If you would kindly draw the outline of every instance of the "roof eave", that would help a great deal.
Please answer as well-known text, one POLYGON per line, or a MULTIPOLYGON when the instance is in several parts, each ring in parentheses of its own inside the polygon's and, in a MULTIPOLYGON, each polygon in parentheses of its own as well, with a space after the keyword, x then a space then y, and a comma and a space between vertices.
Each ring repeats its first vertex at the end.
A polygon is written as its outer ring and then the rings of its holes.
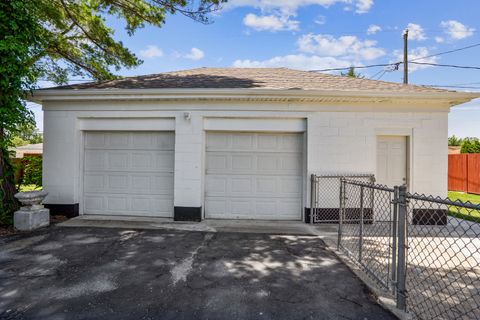
POLYGON ((442 102, 447 103, 451 106, 467 102, 480 97, 480 93, 447 91, 441 92, 400 92, 367 90, 363 91, 327 90, 267 89, 260 89, 238 88, 233 89, 213 88, 195 88, 191 89, 68 89, 44 89, 36 90, 30 95, 28 100, 39 103, 46 101, 78 101, 101 100, 237 100, 298 101, 350 101, 371 101, 403 99, 442 102))

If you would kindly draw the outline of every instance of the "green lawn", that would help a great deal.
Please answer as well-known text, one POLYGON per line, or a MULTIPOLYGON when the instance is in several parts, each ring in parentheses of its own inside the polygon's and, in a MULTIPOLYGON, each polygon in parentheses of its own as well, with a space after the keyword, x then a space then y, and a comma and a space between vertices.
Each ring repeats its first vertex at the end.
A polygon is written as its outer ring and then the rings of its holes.
MULTIPOLYGON (((480 211, 474 210, 464 209, 466 208, 458 209, 454 206, 450 206, 449 211, 449 215, 467 220, 476 222, 480 222, 480 211)), ((452 200, 459 200, 463 202, 467 202, 468 201, 474 204, 480 204, 480 195, 464 193, 461 192, 449 191, 447 196, 452 200)))

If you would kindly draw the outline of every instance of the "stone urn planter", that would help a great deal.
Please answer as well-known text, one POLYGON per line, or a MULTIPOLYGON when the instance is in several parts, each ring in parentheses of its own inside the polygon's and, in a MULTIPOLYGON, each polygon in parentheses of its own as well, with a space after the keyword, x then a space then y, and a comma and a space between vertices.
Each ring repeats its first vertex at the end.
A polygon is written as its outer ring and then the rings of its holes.
POLYGON ((30 231, 50 225, 50 218, 49 209, 44 208, 42 204, 43 201, 48 194, 46 191, 41 190, 37 191, 20 192, 14 195, 21 203, 22 205, 20 209, 14 213, 14 228, 21 231, 30 231))

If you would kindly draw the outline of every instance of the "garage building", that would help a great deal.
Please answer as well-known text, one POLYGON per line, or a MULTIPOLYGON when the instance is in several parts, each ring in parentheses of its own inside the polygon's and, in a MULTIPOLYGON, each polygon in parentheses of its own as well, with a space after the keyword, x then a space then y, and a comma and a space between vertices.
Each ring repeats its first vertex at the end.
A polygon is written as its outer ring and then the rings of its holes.
POLYGON ((310 174, 374 174, 378 182, 389 185, 407 183, 411 191, 443 196, 447 193, 447 159, 448 113, 451 107, 475 98, 474 94, 280 68, 201 68, 197 69, 36 90, 30 100, 43 104, 44 114, 44 156, 43 185, 49 193, 45 203, 52 211, 78 215, 146 216, 198 221, 204 219, 302 220, 308 218, 310 174))

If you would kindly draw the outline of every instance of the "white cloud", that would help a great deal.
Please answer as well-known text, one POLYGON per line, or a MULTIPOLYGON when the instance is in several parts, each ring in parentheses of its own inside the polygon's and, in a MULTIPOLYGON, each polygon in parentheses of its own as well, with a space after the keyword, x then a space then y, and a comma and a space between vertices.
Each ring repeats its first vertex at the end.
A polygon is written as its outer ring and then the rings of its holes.
POLYGON ((435 36, 435 41, 438 43, 443 43, 445 41, 443 37, 441 37, 437 36, 436 38, 435 36))
MULTIPOLYGON (((430 55, 428 48, 424 47, 420 47, 409 50, 408 57, 409 61, 411 60, 415 60, 415 62, 432 63, 438 63, 438 57, 431 57, 427 58, 419 59, 420 58, 430 55)), ((427 65, 409 64, 409 72, 413 72, 415 71, 432 67, 427 65)), ((394 53, 395 58, 395 62, 403 61, 403 51, 399 50, 395 50, 394 53)))
POLYGON ((365 13, 366 13, 370 10, 373 5, 374 1, 372 0, 357 0, 355 4, 356 8, 356 12, 360 14, 365 13))
POLYGON ((310 70, 336 68, 345 68, 353 65, 358 66, 363 65, 362 61, 368 60, 372 60, 385 55, 385 51, 381 48, 376 47, 376 42, 369 40, 361 40, 354 36, 343 36, 336 38, 330 35, 314 34, 309 33, 300 37, 297 42, 298 49, 301 53, 282 56, 276 56, 269 59, 261 60, 253 60, 247 59, 234 61, 233 66, 238 67, 286 67, 303 70, 310 70))
POLYGON ((345 58, 361 60, 373 60, 382 56, 385 55, 385 51, 381 48, 376 47, 377 42, 372 40, 366 40, 362 41, 355 36, 351 36, 347 35, 336 38, 330 35, 314 34, 310 33, 300 37, 297 44, 301 52, 323 56, 343 57, 345 58))
POLYGON ((288 15, 275 14, 269 15, 258 16, 254 14, 250 13, 243 18, 243 23, 247 26, 258 31, 274 31, 289 30, 294 31, 299 29, 299 21, 294 20, 290 20, 288 15))
POLYGON ((314 22, 319 25, 324 25, 326 22, 326 17, 322 15, 318 15, 316 19, 315 18, 314 22))
POLYGON ((205 55, 203 51, 195 47, 194 47, 187 53, 183 53, 176 51, 173 52, 172 55, 174 58, 181 59, 199 60, 203 59, 205 55))
POLYGON ((368 35, 372 35, 377 33, 383 30, 382 29, 380 26, 372 24, 368 27, 367 32, 368 35))
POLYGON ((444 30, 445 34, 446 34, 451 38, 449 39, 458 40, 463 39, 472 36, 475 30, 474 28, 471 28, 457 21, 453 20, 450 20, 446 21, 442 21, 440 25, 444 30))
POLYGON ((327 8, 336 4, 342 4, 349 8, 354 7, 356 12, 360 14, 368 12, 374 4, 374 0, 231 0, 226 3, 224 8, 242 7, 247 6, 254 7, 266 12, 277 10, 289 15, 295 15, 298 8, 310 5, 319 5, 327 8))
POLYGON ((407 26, 408 32, 409 30, 408 37, 411 41, 412 40, 422 41, 427 39, 424 30, 420 25, 413 23, 409 23, 407 26))
POLYGON ((195 47, 193 47, 188 54, 185 54, 184 57, 188 59, 195 60, 199 60, 203 59, 205 55, 203 51, 195 47))
POLYGON ((265 60, 238 60, 234 61, 233 66, 238 67, 285 67, 302 70, 314 70, 331 68, 348 67, 354 64, 354 62, 333 57, 322 57, 314 55, 310 56, 302 54, 292 54, 294 55, 278 56, 265 60))
POLYGON ((163 56, 163 51, 158 47, 154 45, 148 45, 146 50, 140 50, 140 56, 144 58, 154 58, 163 56))

